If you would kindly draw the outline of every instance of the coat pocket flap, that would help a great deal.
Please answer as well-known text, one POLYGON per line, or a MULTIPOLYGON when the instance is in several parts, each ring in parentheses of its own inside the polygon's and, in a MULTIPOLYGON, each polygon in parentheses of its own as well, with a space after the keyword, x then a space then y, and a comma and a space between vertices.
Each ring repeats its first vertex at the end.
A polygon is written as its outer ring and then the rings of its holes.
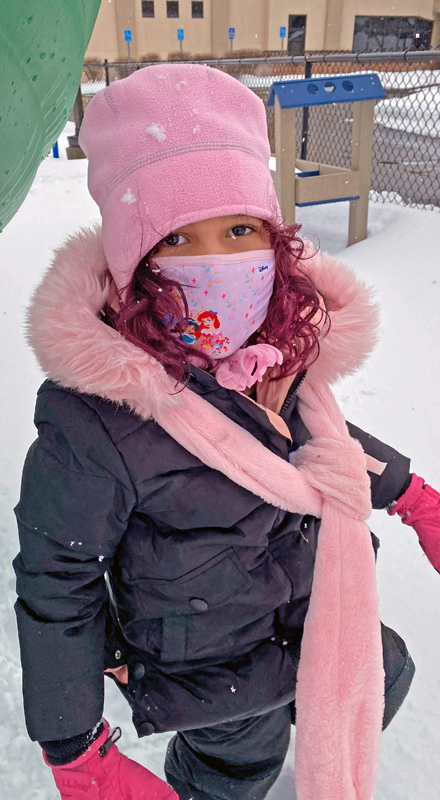
POLYGON ((187 615, 196 614, 206 611, 210 608, 222 605, 251 585, 252 579, 235 554, 232 548, 228 548, 195 569, 173 580, 144 578, 130 582, 133 594, 138 596, 137 600, 142 607, 143 615, 148 618, 161 617, 171 614, 187 615))

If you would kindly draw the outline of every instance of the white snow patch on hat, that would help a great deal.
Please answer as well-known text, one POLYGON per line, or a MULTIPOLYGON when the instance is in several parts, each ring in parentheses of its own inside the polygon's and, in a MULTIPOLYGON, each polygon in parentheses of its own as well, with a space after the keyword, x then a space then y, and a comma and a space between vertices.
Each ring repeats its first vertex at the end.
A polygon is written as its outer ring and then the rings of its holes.
POLYGON ((153 123, 146 129, 146 133, 147 133, 153 137, 159 142, 166 140, 166 136, 165 129, 164 125, 159 122, 157 123, 153 123))
POLYGON ((135 202, 136 202, 136 198, 132 193, 130 188, 129 187, 123 196, 122 195, 121 202, 122 202, 131 204, 135 202))

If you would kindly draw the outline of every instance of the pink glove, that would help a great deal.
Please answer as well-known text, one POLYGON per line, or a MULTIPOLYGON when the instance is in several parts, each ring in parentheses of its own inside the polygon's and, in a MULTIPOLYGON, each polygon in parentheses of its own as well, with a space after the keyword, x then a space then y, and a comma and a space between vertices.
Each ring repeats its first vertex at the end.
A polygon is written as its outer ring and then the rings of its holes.
POLYGON ((116 728, 110 732, 108 722, 106 722, 104 731, 76 761, 60 766, 49 765, 43 752, 44 761, 51 767, 57 787, 63 800, 178 800, 178 796, 166 783, 141 765, 120 753, 114 743, 121 735, 120 729, 116 728))
POLYGON ((424 482, 425 481, 413 473, 410 485, 403 495, 387 510, 390 515, 398 514, 401 518, 403 523, 414 528, 419 538, 419 543, 430 561, 437 571, 440 572, 440 494, 424 482))

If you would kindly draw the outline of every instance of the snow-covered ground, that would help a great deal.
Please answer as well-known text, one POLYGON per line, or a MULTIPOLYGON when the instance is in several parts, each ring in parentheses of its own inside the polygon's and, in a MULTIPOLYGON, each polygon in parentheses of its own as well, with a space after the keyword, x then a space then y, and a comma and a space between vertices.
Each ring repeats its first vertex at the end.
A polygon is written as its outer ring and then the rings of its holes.
MULTIPOLYGON (((350 265, 369 284, 375 286, 383 309, 381 342, 367 366, 357 375, 339 384, 336 391, 347 418, 411 456, 414 470, 440 489, 440 437, 438 392, 440 385, 440 216, 437 212, 373 202, 370 207, 369 239, 347 250, 348 205, 334 204, 299 210, 304 233, 320 241, 322 247, 350 265)), ((98 212, 86 189, 86 162, 49 159, 43 162, 28 198, 0 238, 1 299, 0 330, 0 372, 2 383, 0 414, 0 565, 0 682, 3 697, 0 706, 0 769, 3 797, 20 800, 56 800, 57 794, 49 771, 43 764, 39 746, 30 742, 26 736, 21 704, 19 655, 13 610, 14 579, 10 563, 18 547, 12 508, 18 497, 21 465, 34 435, 32 418, 35 395, 42 376, 23 340, 23 314, 29 295, 50 260, 51 249, 61 243, 69 232, 98 220, 98 212)), ((382 618, 404 637, 418 668, 409 698, 383 737, 381 767, 374 800, 438 800, 440 792, 440 577, 425 559, 412 532, 384 512, 374 512, 370 525, 382 541, 378 562, 378 579, 382 618)), ((161 774, 168 734, 138 740, 131 725, 129 709, 112 683, 107 690, 106 716, 123 727, 122 750, 161 774)), ((293 742, 284 771, 270 794, 270 800, 293 800, 293 742)))
POLYGON ((418 135, 428 136, 432 138, 440 138, 440 70, 429 71, 417 70, 406 73, 378 73, 385 90, 400 90, 411 89, 411 94, 401 97, 391 97, 377 103, 375 110, 375 122, 393 130, 399 130, 418 135))
MULTIPOLYGON (((376 72, 380 79, 384 88, 391 96, 377 102, 375 108, 375 123, 394 130, 400 130, 409 133, 440 138, 440 70, 414 70, 406 72, 376 72), (410 90, 411 94, 393 97, 393 92, 399 92, 410 90)), ((251 74, 246 74, 241 76, 239 80, 254 90, 259 89, 269 89, 274 81, 285 81, 302 79, 298 74, 262 77, 251 74)), ((334 75, 315 73, 312 78, 326 78, 330 81, 334 75)), ((374 66, 363 72, 367 73, 375 72, 374 66)), ((363 74, 361 71, 354 74, 363 74)))

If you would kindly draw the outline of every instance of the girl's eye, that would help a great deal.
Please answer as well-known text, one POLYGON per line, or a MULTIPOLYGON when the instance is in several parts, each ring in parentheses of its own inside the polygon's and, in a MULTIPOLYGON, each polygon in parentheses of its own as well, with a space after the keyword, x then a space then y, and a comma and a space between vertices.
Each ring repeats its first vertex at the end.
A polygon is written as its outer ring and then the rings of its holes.
POLYGON ((236 225, 229 230, 227 235, 233 237, 231 238, 239 237, 243 236, 255 230, 249 226, 245 225, 236 225))
POLYGON ((186 238, 183 234, 176 233, 171 233, 162 240, 161 244, 172 247, 188 242, 186 238))

